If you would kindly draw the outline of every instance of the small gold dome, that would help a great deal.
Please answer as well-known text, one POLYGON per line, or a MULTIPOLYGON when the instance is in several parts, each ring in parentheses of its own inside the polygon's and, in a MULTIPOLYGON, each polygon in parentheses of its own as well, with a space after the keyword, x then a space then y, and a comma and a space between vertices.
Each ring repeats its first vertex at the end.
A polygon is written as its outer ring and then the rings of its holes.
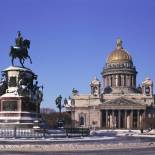
POLYGON ((120 63, 125 61, 130 62, 132 62, 132 58, 128 53, 128 52, 123 49, 122 44, 122 40, 120 39, 118 39, 116 43, 116 48, 113 52, 112 50, 112 53, 108 56, 107 63, 120 63))

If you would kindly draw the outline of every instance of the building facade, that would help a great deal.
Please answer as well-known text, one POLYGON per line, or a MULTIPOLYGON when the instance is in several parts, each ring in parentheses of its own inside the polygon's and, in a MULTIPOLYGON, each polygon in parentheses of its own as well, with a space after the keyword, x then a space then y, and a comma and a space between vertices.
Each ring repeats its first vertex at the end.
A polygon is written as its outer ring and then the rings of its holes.
POLYGON ((82 127, 91 127, 104 128, 111 129, 109 128, 128 129, 139 129, 144 128, 145 124, 145 118, 147 117, 149 118, 154 117, 154 103, 153 86, 153 82, 151 79, 147 78, 143 81, 141 86, 136 87, 136 79, 137 73, 136 68, 133 63, 131 55, 122 47, 122 40, 118 39, 116 44, 116 48, 112 51, 108 57, 105 65, 103 69, 101 74, 103 78, 103 88, 101 88, 101 82, 96 78, 90 82, 90 94, 82 95, 77 90, 73 89, 71 98, 66 106, 67 111, 71 111, 71 116, 75 126, 82 127))

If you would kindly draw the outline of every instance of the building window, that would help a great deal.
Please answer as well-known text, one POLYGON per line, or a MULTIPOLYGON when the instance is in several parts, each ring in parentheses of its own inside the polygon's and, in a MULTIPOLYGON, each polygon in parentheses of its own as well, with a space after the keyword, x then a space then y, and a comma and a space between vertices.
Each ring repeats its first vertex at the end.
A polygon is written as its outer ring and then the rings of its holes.
POLYGON ((98 88, 97 87, 93 87, 93 95, 96 95, 94 96, 98 95, 98 88))
POLYGON ((122 76, 118 75, 118 86, 121 86, 121 77, 122 76))
POLYGON ((112 76, 110 77, 111 81, 110 85, 112 88, 113 84, 113 80, 112 76))
POLYGON ((84 121, 85 122, 84 116, 80 116, 79 120, 80 126, 81 126, 85 125, 84 121))
POLYGON ((145 90, 146 95, 149 96, 150 94, 150 88, 148 87, 146 87, 145 90))
POLYGON ((80 126, 84 125, 84 117, 82 115, 80 118, 80 126))
POLYGON ((124 75, 124 86, 126 86, 126 75, 124 75))

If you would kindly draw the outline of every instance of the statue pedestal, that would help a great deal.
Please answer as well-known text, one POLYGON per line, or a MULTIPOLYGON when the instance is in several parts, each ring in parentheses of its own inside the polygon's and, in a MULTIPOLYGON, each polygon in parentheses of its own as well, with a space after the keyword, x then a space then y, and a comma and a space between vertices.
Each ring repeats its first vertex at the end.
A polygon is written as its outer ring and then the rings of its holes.
POLYGON ((0 127, 15 127, 15 126, 28 128, 32 128, 35 119, 36 113, 32 110, 35 110, 35 104, 30 101, 29 98, 26 97, 14 96, 10 94, 4 94, 4 95, 0 97, 1 104, 0 115, 0 127), (10 95, 12 96, 7 96, 10 95))
POLYGON ((6 76, 6 80, 7 86, 6 93, 1 96, 0 97, 0 127, 12 127, 29 128, 33 128, 35 123, 36 117, 37 114, 39 116, 38 120, 40 119, 40 115, 39 115, 35 112, 41 107, 38 107, 37 102, 38 104, 37 98, 34 97, 36 96, 32 93, 33 85, 33 81, 35 76, 36 76, 30 69, 19 67, 15 67, 11 66, 3 71, 3 72, 6 76))

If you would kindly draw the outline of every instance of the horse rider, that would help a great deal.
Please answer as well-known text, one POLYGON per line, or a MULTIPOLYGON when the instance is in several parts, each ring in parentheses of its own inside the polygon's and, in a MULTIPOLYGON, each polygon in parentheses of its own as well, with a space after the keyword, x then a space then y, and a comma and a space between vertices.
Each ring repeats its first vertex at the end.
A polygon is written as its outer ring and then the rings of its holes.
POLYGON ((22 32, 18 31, 18 37, 16 39, 16 46, 18 47, 22 47, 23 43, 23 36, 22 38, 21 33, 22 32))

